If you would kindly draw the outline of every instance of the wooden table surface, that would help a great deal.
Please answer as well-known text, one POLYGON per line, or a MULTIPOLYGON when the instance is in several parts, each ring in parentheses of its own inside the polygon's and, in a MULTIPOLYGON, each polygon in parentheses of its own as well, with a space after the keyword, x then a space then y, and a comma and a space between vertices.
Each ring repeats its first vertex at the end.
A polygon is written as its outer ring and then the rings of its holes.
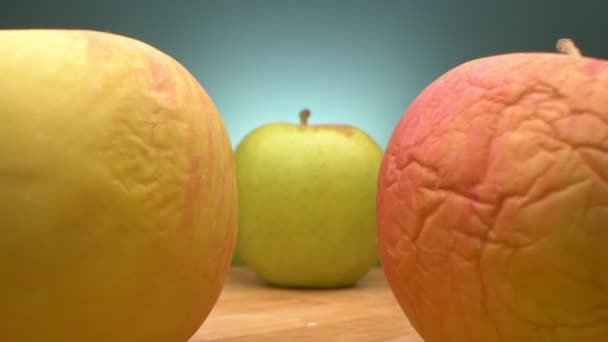
POLYGON ((215 307, 203 325, 189 342, 226 341, 254 342, 259 341, 283 341, 287 342, 312 341, 324 342, 341 341, 366 341, 423 342, 411 326, 392 295, 381 270, 375 268, 353 288, 330 290, 293 290, 273 288, 265 285, 248 269, 241 267, 236 267, 231 270, 222 293, 215 307))

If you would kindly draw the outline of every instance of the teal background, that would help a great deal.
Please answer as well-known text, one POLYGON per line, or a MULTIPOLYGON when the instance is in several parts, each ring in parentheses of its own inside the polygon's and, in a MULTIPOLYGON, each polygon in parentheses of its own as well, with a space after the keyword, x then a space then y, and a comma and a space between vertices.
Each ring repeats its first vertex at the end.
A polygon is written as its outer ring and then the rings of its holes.
POLYGON ((263 124, 277 121, 298 122, 298 111, 305 107, 312 110, 311 123, 341 123, 354 125, 367 131, 384 149, 396 124, 409 104, 421 90, 441 74, 465 61, 487 55, 519 51, 554 51, 556 40, 563 37, 573 37, 585 55, 608 58, 607 22, 608 1, 472 1, 355 0, 351 1, 286 0, 264 1, 259 0, 191 1, 130 0, 84 1, 3 0, 0 7, 0 28, 81 28, 108 31, 140 39, 169 54, 188 68, 211 96, 221 113, 234 146, 251 130, 263 124))
POLYGON ((366 130, 384 149, 398 120, 413 98, 431 81, 453 67, 468 60, 486 55, 516 51, 553 51, 556 40, 561 37, 573 37, 585 55, 608 58, 608 42, 605 37, 608 30, 608 1, 416 1, 292 1, 161 1, 157 0, 107 1, 29 1, 3 0, 0 9, 0 28, 40 27, 97 29, 130 36, 147 42, 171 55, 189 69, 211 96, 221 112, 232 141, 235 146, 247 132, 260 125, 274 121, 297 122, 299 110, 306 106, 312 110, 311 123, 332 122, 352 124, 366 130))

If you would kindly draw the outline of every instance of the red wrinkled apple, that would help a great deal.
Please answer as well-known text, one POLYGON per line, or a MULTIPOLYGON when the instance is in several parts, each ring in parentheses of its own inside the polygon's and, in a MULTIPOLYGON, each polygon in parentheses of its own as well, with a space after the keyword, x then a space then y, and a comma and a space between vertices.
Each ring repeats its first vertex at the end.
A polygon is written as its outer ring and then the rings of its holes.
POLYGON ((394 295, 413 326, 427 342, 536 342, 551 341, 608 342, 608 174, 608 61, 581 56, 570 40, 561 40, 557 47, 567 53, 512 53, 477 59, 450 70, 423 90, 407 110, 394 131, 385 153, 378 182, 377 207, 378 238, 384 270, 394 295))

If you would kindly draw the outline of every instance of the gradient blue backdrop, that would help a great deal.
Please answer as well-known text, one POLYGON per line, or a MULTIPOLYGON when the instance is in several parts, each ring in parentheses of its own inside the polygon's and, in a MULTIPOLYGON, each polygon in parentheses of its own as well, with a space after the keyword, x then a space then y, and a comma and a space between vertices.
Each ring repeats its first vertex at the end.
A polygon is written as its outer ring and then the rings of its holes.
POLYGON ((607 23, 608 1, 513 1, 493 2, 471 1, 213 1, 117 1, 25 1, 5 0, 0 7, 0 28, 40 27, 97 29, 127 35, 147 42, 168 53, 187 67, 207 90, 221 112, 234 146, 254 127, 273 121, 297 122, 297 112, 305 106, 312 110, 311 122, 335 122, 353 124, 367 131, 384 148, 397 122, 410 102, 431 81, 449 69, 467 60, 485 55, 515 51, 553 51, 556 40, 561 37, 573 37, 584 54, 608 58, 607 23))

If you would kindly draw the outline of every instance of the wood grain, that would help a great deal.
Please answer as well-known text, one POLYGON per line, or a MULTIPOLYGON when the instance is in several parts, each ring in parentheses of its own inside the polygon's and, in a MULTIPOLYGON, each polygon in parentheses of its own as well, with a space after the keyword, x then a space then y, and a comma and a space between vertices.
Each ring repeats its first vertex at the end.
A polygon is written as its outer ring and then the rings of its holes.
POLYGON ((211 314, 201 328, 189 342, 228 341, 234 342, 279 341, 293 342, 308 341, 366 341, 423 342, 411 326, 393 296, 380 269, 374 269, 353 288, 330 290, 298 290, 274 288, 264 284, 249 270, 243 267, 234 267, 230 273, 223 291, 211 314))

